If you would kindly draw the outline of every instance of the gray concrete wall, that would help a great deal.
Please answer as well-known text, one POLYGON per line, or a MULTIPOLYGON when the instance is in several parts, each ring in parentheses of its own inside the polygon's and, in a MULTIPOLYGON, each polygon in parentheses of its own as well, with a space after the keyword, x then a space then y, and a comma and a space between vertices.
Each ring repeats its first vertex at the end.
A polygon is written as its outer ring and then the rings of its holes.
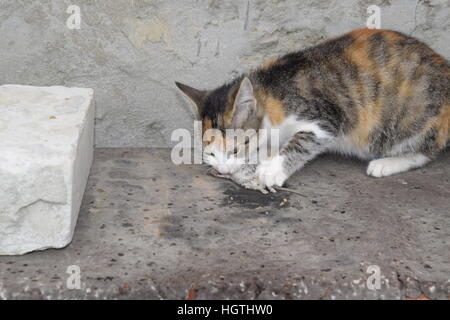
POLYGON ((450 55, 450 0, 348 0, 344 1, 306 0, 246 0, 242 1, 208 0, 107 0, 33 1, 1 0, 0 5, 0 84, 12 83, 36 85, 58 85, 92 87, 96 93, 96 144, 100 147, 117 147, 121 146, 150 147, 169 146, 171 130, 179 127, 192 128, 192 116, 189 103, 175 89, 172 81, 177 80, 199 87, 211 88, 275 55, 312 45, 323 39, 365 26, 368 17, 367 8, 373 4, 381 7, 381 27, 398 30, 413 35, 426 42, 448 59, 450 55), (78 5, 81 10, 81 29, 71 30, 65 24, 70 15, 66 12, 69 5, 78 5))

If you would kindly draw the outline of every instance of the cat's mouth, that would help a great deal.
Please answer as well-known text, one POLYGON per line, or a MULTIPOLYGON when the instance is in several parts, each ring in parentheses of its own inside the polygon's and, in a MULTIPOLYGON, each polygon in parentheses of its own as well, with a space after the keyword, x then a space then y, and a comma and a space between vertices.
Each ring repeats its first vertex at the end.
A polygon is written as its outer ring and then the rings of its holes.
POLYGON ((231 174, 231 171, 226 169, 213 169, 215 170, 219 173, 217 174, 223 175, 227 175, 231 174))
POLYGON ((229 174, 224 174, 220 172, 216 169, 214 168, 210 168, 209 172, 208 173, 213 176, 216 177, 222 177, 227 175, 229 174))
POLYGON ((221 176, 225 176, 234 174, 239 169, 229 168, 223 168, 211 167, 210 172, 211 173, 215 175, 221 176))

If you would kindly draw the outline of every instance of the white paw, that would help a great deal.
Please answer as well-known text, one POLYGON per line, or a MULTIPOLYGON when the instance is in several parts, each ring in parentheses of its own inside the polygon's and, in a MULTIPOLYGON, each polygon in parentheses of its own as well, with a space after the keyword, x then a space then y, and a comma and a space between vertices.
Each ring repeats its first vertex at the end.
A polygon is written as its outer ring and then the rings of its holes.
POLYGON ((367 170, 367 174, 374 177, 378 177, 389 176, 401 172, 408 170, 410 167, 408 162, 401 158, 385 158, 381 159, 372 160, 369 164, 367 170))
POLYGON ((288 177, 285 173, 283 167, 284 156, 277 155, 271 159, 261 162, 256 171, 256 175, 261 183, 270 188, 275 185, 279 186, 281 187, 284 183, 288 177))

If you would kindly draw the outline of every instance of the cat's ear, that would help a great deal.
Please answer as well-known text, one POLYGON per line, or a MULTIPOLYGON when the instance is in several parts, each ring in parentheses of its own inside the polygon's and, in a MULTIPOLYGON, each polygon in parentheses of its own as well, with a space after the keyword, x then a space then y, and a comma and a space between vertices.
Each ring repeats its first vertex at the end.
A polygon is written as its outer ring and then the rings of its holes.
POLYGON ((196 105, 198 115, 200 115, 202 111, 203 106, 206 95, 207 92, 203 90, 199 90, 178 82, 175 82, 176 86, 196 105))
POLYGON ((246 76, 241 82, 239 89, 234 102, 232 124, 234 128, 241 128, 250 117, 256 115, 257 103, 254 93, 253 87, 251 82, 246 76))

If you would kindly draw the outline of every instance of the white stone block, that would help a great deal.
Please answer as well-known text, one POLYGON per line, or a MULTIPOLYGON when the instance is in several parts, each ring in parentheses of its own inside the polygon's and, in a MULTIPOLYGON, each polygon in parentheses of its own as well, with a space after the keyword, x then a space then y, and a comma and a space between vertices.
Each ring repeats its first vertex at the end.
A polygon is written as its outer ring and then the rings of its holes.
POLYGON ((93 158, 94 132, 94 107, 92 101, 93 89, 57 87, 39 87, 12 85, 0 86, 0 255, 15 255, 48 248, 60 248, 69 244, 72 238, 93 158))

